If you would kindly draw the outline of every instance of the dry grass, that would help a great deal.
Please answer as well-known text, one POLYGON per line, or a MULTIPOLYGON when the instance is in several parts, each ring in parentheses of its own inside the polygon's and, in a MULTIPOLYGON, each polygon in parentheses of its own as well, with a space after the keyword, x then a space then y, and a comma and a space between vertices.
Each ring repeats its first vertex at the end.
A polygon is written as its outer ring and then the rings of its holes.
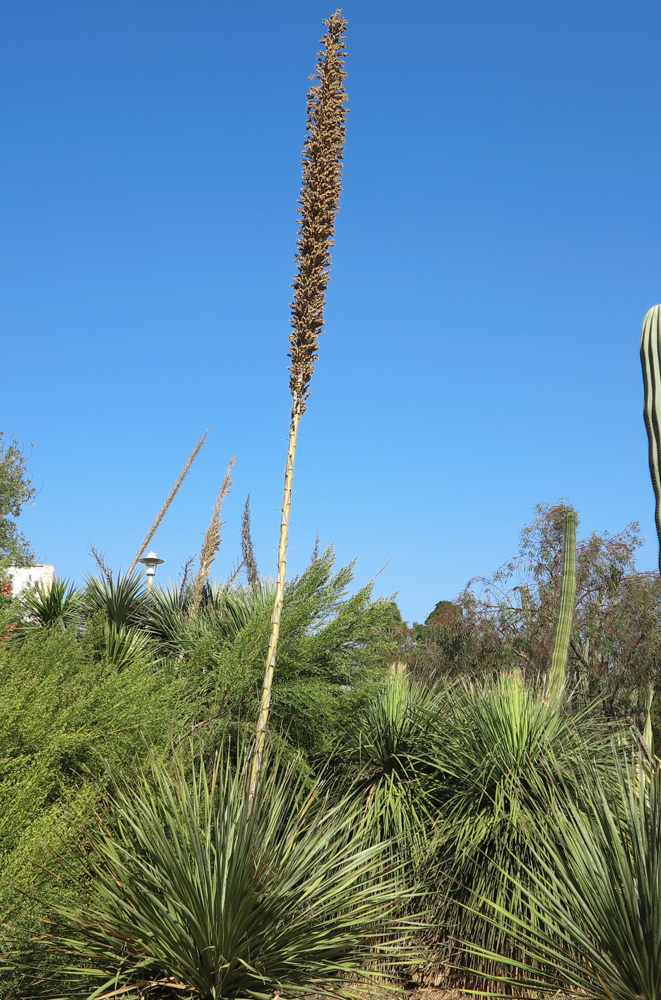
POLYGON ((242 565, 245 566, 248 582, 251 587, 256 586, 259 582, 259 574, 255 558, 251 535, 250 498, 250 494, 248 494, 245 504, 243 513, 241 533, 242 557, 242 565))
POLYGON ((222 504, 231 490, 232 482, 231 472, 236 459, 234 455, 230 461, 222 481, 214 506, 210 523, 205 535, 199 558, 199 567, 193 587, 191 605, 193 610, 200 606, 205 583, 208 579, 211 566, 220 548, 222 539, 220 530, 222 526, 221 517, 222 504))
POLYGON ((89 551, 93 557, 99 569, 110 584, 113 580, 113 574, 112 567, 107 563, 105 554, 100 552, 94 545, 94 544, 90 542, 89 551))
POLYGON ((207 428, 194 447, 178 478, 174 483, 140 547, 129 568, 128 575, 132 573, 138 561, 143 553, 147 548, 176 496, 202 447, 208 434, 209 428, 207 428))

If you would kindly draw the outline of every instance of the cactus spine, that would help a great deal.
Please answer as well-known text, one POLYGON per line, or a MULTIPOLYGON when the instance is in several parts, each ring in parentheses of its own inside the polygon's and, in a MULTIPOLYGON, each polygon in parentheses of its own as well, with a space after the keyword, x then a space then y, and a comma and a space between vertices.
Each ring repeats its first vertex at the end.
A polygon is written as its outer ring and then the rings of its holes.
POLYGON ((655 497, 655 519, 657 534, 659 541, 659 569, 661 573, 661 470, 660 466, 661 438, 661 305, 655 305, 648 311, 643 320, 640 351, 644 389, 644 417, 649 446, 648 453, 650 474, 655 497))
POLYGON ((574 510, 567 508, 565 514, 564 549, 560 604, 550 668, 547 679, 547 696, 549 703, 559 705, 565 688, 569 647, 572 629, 576 588, 576 516, 574 510))

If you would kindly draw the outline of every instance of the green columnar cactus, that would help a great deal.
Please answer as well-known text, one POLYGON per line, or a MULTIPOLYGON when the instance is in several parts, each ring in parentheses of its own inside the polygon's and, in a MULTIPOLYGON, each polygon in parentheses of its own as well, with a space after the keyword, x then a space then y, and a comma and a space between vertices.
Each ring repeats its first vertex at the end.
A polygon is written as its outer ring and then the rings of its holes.
POLYGON ((547 679, 547 697, 550 703, 560 704, 565 686, 569 647, 571 635, 576 591, 576 516, 574 511, 568 508, 565 513, 565 529, 563 567, 560 603, 551 663, 547 679))
MULTIPOLYGON (((644 389, 644 417, 648 438, 648 458, 651 479, 655 497, 655 520, 659 549, 659 569, 661 573, 661 469, 660 465, 661 441, 661 305, 654 305, 645 315, 642 326, 640 352, 644 389)), ((650 756, 654 754, 651 717, 651 710, 654 693, 654 684, 650 685, 648 707, 643 739, 650 756)))
POLYGON ((661 470, 660 466, 661 440, 661 305, 655 305, 648 311, 643 320, 640 351, 644 388, 644 418, 648 436, 649 448, 648 452, 650 473, 655 497, 655 518, 657 534, 659 541, 659 569, 661 573, 661 470))
POLYGON ((651 759, 654 757, 654 745, 652 721, 652 706, 655 692, 653 682, 648 689, 648 698, 646 716, 643 732, 643 743, 651 759))

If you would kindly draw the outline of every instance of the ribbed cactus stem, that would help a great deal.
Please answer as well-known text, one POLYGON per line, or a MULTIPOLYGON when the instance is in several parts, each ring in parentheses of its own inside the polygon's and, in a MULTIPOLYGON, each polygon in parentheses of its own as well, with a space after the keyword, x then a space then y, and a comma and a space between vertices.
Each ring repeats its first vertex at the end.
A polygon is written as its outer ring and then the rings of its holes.
POLYGON ((652 721, 652 707, 654 696, 654 685, 652 682, 648 688, 648 695, 646 717, 643 732, 643 742, 648 754, 650 758, 654 758, 654 745, 652 721))
POLYGON ((661 573, 661 470, 660 466, 661 438, 661 305, 655 305, 648 311, 643 320, 640 351, 644 389, 644 417, 649 446, 648 451, 649 467, 655 498, 655 518, 657 535, 659 542, 659 569, 661 573))
POLYGON ((576 589, 576 516, 573 510, 567 509, 565 513, 565 527, 563 565, 560 604, 551 663, 547 680, 547 696, 550 703, 560 704, 566 683, 568 655, 572 629, 576 589))

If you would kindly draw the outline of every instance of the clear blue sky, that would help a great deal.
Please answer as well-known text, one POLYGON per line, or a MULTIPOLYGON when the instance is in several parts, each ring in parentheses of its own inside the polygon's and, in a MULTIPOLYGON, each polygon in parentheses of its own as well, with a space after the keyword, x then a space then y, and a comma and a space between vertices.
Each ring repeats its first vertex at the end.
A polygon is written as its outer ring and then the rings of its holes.
MULTIPOLYGON (((347 0, 349 121, 344 182, 325 332, 302 429, 290 545, 291 572, 302 571, 319 531, 322 545, 334 542, 341 562, 358 557, 357 581, 367 581, 393 556, 377 583, 377 593, 397 592, 404 617, 422 620, 440 598, 453 598, 470 577, 491 572, 512 553, 536 503, 566 496, 580 509, 582 533, 640 522, 647 541, 639 566, 653 569, 656 555, 638 355, 640 324, 647 307, 661 300, 661 156, 659 47, 661 8, 654 0, 452 0, 400 3, 347 0)), ((210 0, 23 0, 0 11, 3 112, 1 279, 3 341, 0 427, 34 446, 30 468, 40 495, 20 521, 41 559, 76 580, 92 569, 90 540, 119 568, 126 568, 196 438, 210 425, 209 441, 155 540, 163 580, 198 549, 227 460, 238 456, 217 575, 225 577, 238 554, 241 508, 252 494, 255 549, 261 572, 274 573, 289 403, 286 355, 306 91, 329 3, 316 0, 229 2, 210 0)))

